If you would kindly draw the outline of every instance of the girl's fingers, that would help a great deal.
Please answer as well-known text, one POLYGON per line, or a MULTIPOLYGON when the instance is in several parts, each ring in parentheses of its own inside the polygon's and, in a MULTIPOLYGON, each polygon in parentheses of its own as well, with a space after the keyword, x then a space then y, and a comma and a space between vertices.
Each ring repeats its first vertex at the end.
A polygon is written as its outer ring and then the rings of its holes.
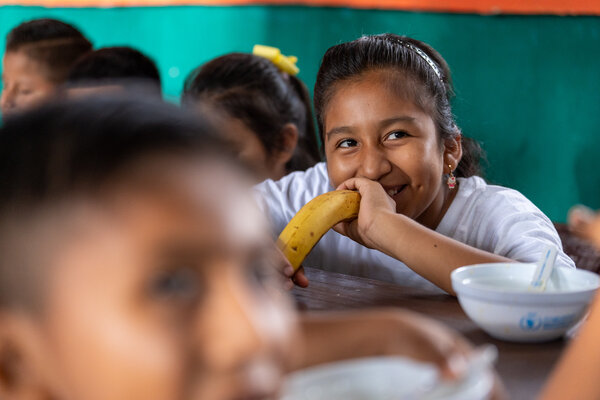
POLYGON ((296 271, 292 279, 295 284, 300 287, 304 288, 308 287, 309 283, 309 281, 304 272, 304 270, 302 266, 296 271))
POLYGON ((284 268, 283 272, 284 274, 287 278, 291 278, 294 274, 294 270, 292 266, 288 263, 284 268))
POLYGON ((333 226, 332 229, 338 233, 343 235, 346 236, 346 226, 344 226, 348 223, 343 221, 333 226))
POLYGON ((336 190, 356 190, 360 192, 370 184, 377 184, 377 182, 364 178, 350 178, 339 185, 336 190))
POLYGON ((282 264, 280 271, 284 275, 285 279, 284 286, 286 290, 290 290, 296 285, 302 287, 308 287, 309 282, 304 273, 303 267, 301 267, 296 271, 285 257, 281 251, 282 250, 276 249, 282 264))
POLYGON ((284 288, 289 291, 293 289, 294 285, 294 283, 291 278, 289 279, 287 279, 284 284, 284 288))
POLYGON ((337 190, 354 190, 359 192, 363 197, 366 196, 372 197, 374 199, 379 199, 386 198, 391 200, 391 198, 385 191, 383 187, 379 182, 371 180, 364 178, 351 178, 338 186, 337 190))
POLYGON ((341 183, 336 189, 337 190, 356 190, 355 178, 351 178, 341 183))
POLYGON ((295 273, 291 265, 284 270, 284 274, 286 278, 284 285, 286 290, 291 290, 294 286, 298 286, 304 288, 308 287, 309 281, 304 272, 303 267, 300 267, 295 273))

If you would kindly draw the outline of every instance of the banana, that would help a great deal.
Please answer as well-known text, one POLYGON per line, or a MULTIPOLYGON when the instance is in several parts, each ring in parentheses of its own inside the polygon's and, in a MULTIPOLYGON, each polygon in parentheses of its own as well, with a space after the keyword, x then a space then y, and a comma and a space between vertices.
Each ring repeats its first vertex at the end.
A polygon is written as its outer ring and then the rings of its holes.
POLYGON ((360 196, 358 192, 346 190, 328 192, 315 198, 302 207, 282 231, 278 239, 278 245, 295 270, 299 268, 307 255, 326 232, 339 222, 356 218, 359 210, 360 196))

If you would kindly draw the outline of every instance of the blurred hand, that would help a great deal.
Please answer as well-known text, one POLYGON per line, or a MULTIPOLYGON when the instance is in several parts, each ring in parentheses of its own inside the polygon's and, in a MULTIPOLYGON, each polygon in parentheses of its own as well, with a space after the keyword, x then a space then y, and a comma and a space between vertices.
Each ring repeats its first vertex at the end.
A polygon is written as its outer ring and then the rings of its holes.
POLYGON ((381 350, 383 354, 392 355, 402 355, 426 362, 434 363, 439 367, 443 377, 449 379, 460 378, 465 372, 468 358, 473 348, 460 334, 426 317, 406 312, 390 318, 392 326, 388 329, 388 334, 381 338, 383 347, 381 350))
POLYGON ((581 205, 576 205, 569 210, 567 218, 567 222, 570 229, 575 235, 588 240, 594 243, 600 249, 600 215, 596 213, 588 207, 581 205))
MULTIPOLYGON (((306 348, 303 360, 294 368, 304 368, 318 364, 362 357, 393 355, 408 357, 423 362, 435 364, 440 370, 442 378, 451 380, 462 378, 467 371, 469 359, 473 354, 473 348, 467 340, 457 332, 427 317, 408 311, 385 309, 301 314, 301 324, 305 339, 306 348)), ((492 400, 506 399, 506 395, 502 384, 496 374, 492 400)))
POLYGON ((292 266, 288 261, 288 265, 284 268, 283 272, 287 279, 286 289, 290 290, 292 289, 294 285, 304 288, 308 287, 309 283, 308 279, 305 275, 302 265, 295 273, 292 266))
POLYGON ((378 248, 378 245, 376 236, 377 230, 374 226, 374 221, 378 215, 387 214, 396 214, 396 205, 393 199, 387 194, 382 186, 378 182, 363 178, 351 178, 340 185, 336 190, 357 190, 361 195, 361 200, 358 218, 354 220, 339 223, 334 228, 337 232, 346 236, 370 248, 378 248))
POLYGON ((301 267, 296 271, 294 273, 294 269, 280 249, 276 247, 277 256, 279 268, 278 268, 285 277, 285 289, 290 290, 296 285, 304 288, 309 285, 309 281, 305 275, 303 267, 301 267))
POLYGON ((468 357, 473 348, 461 335, 437 322, 412 312, 395 310, 380 310, 314 313, 302 315, 301 320, 306 339, 306 350, 304 363, 301 367, 353 358, 386 355, 400 355, 435 364, 439 367, 444 377, 451 379, 461 376, 465 371, 468 357))

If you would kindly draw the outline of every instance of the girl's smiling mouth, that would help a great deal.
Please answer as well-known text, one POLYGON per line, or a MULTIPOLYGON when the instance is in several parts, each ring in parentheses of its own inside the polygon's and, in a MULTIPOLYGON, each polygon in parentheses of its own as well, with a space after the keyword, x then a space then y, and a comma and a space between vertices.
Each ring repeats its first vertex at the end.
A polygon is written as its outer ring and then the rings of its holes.
POLYGON ((384 187, 384 189, 389 196, 392 197, 403 191, 406 187, 407 186, 406 184, 404 185, 392 187, 384 187))

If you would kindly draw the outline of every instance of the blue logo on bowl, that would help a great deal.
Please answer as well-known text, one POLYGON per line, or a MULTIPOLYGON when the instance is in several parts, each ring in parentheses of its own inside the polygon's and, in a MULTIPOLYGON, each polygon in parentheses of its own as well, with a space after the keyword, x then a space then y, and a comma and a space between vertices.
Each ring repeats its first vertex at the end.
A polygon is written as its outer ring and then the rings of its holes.
POLYGON ((519 320, 519 324, 520 328, 525 331, 551 330, 562 329, 567 329, 577 321, 578 315, 576 314, 569 314, 560 316, 544 317, 539 316, 536 312, 529 312, 519 320))
POLYGON ((534 311, 533 313, 529 313, 521 318, 519 324, 522 330, 529 331, 535 331, 539 330, 542 326, 542 320, 534 311))

